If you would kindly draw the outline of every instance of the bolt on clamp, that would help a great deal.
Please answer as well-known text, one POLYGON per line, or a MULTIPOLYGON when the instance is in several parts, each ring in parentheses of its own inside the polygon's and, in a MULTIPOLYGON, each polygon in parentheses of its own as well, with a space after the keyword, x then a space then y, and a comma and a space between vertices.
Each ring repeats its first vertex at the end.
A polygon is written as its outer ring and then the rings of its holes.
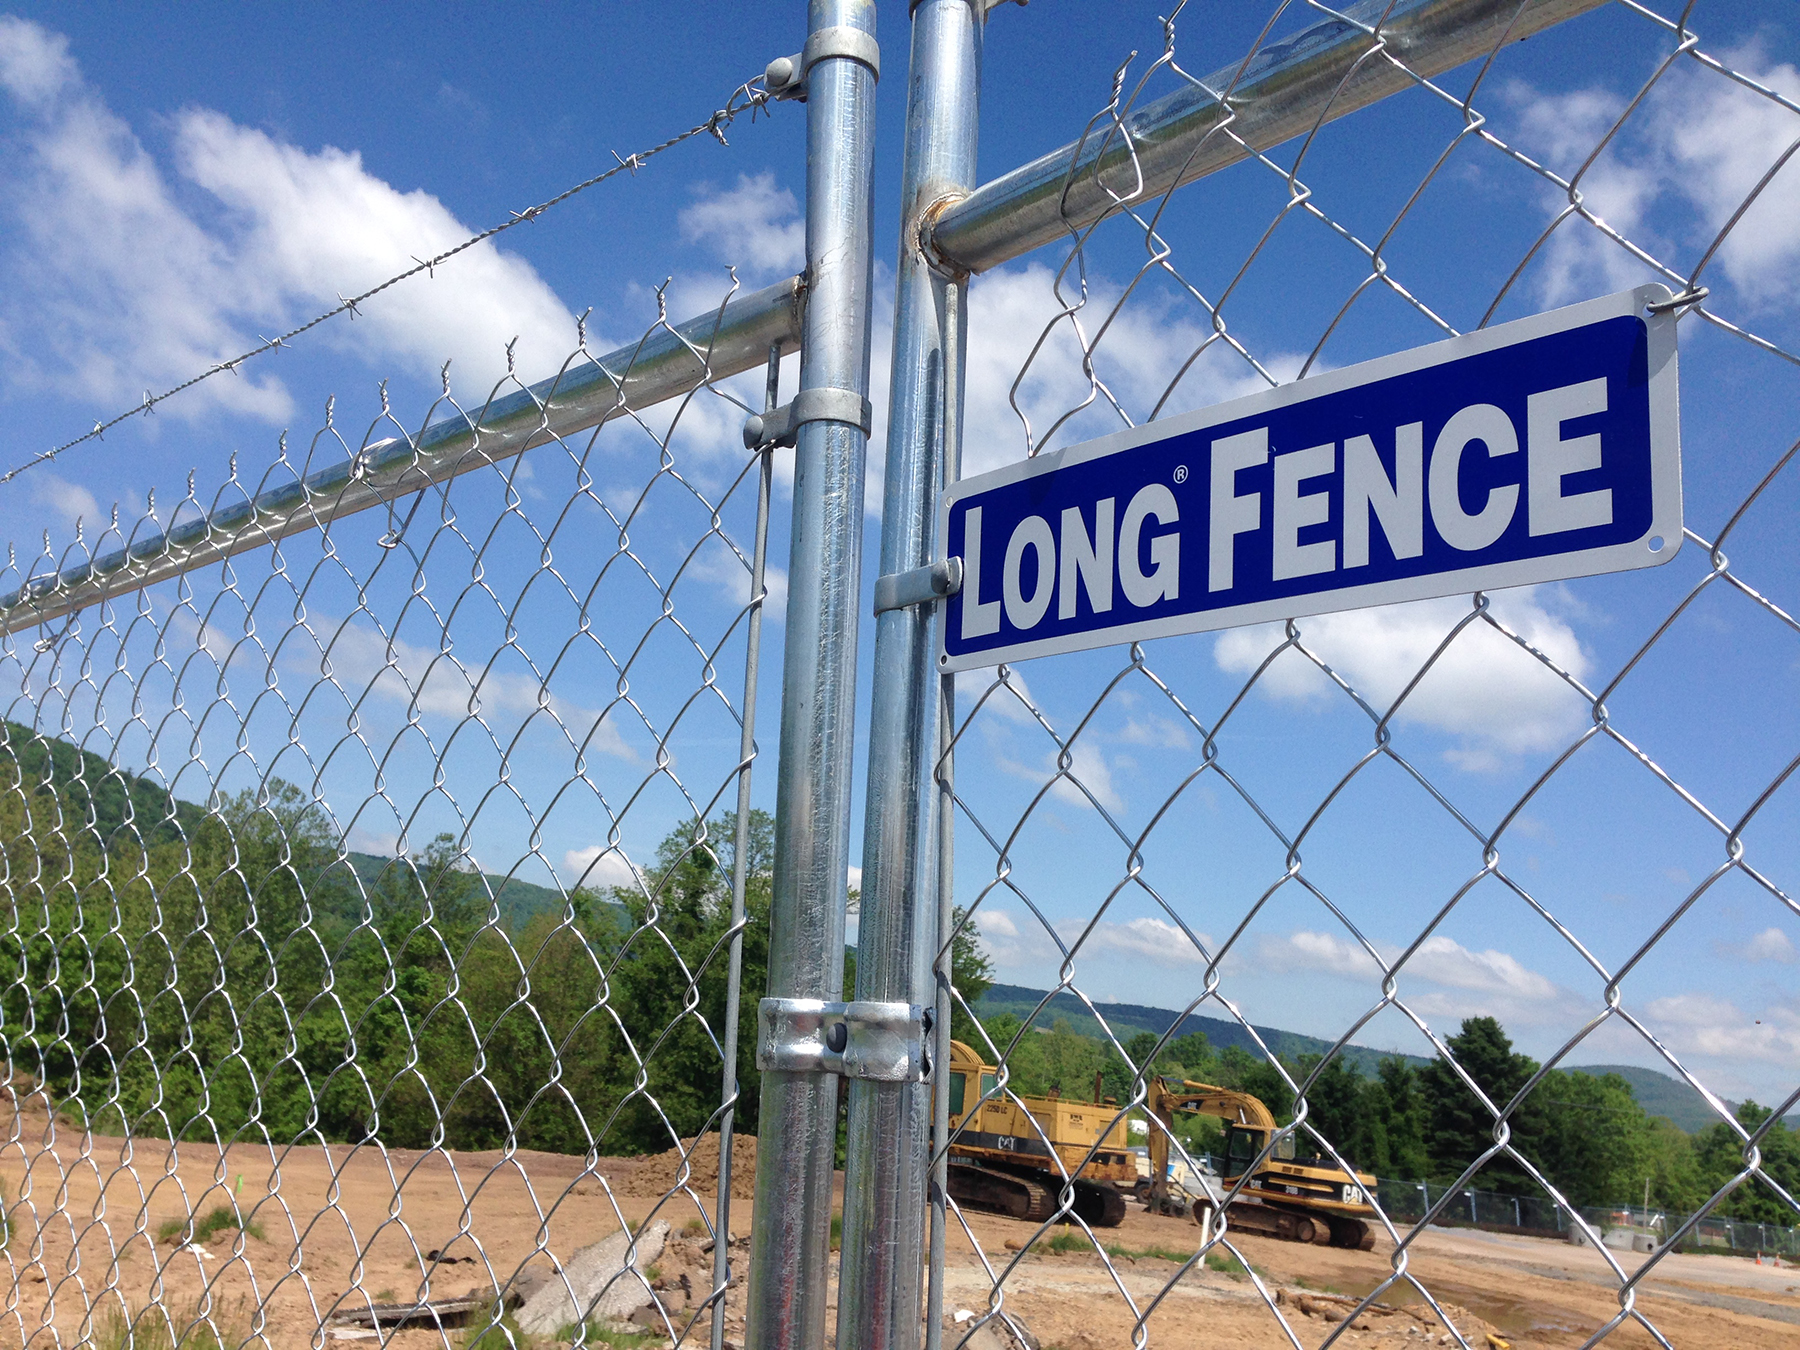
POLYGON ((871 34, 850 26, 834 26, 815 31, 809 37, 802 52, 777 58, 768 64, 764 77, 766 91, 773 97, 805 102, 807 95, 807 80, 812 67, 817 61, 830 57, 847 57, 866 65, 878 81, 880 73, 879 46, 871 34))
POLYGON ((927 1045, 932 1023, 932 1010, 908 1003, 875 1001, 828 1002, 810 999, 764 998, 758 1006, 759 1028, 756 1061, 760 1072, 836 1073, 844 1077, 887 1082, 922 1082, 931 1073, 927 1045))

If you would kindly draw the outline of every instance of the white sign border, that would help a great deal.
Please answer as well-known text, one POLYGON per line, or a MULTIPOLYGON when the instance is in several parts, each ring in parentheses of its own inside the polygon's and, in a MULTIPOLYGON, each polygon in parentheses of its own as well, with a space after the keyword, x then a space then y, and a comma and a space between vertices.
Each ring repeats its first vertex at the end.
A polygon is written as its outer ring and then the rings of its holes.
POLYGON ((1034 457, 959 482, 946 490, 939 507, 938 538, 947 544, 950 509, 966 497, 1185 433, 1257 415, 1355 387, 1617 317, 1638 317, 1646 322, 1653 510, 1651 524, 1638 539, 1574 552, 1476 566, 1095 629, 953 656, 946 651, 949 606, 945 603, 939 626, 939 669, 946 674, 1046 656, 1321 614, 1664 565, 1680 551, 1683 539, 1676 313, 1649 309, 1673 298, 1666 286, 1650 284, 1353 365, 1034 457), (1652 553, 1647 543, 1659 536, 1665 543, 1652 553))

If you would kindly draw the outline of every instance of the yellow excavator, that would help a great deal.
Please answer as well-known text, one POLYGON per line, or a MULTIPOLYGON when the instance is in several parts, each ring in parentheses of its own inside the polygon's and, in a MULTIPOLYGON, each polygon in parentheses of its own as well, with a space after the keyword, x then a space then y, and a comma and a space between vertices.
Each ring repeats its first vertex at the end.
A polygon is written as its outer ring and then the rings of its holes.
POLYGON ((948 1081, 950 1136, 948 1168, 949 1194, 960 1204, 1040 1223, 1059 1208, 1066 1175, 1074 1188, 1074 1214, 1093 1227, 1112 1227, 1122 1222, 1128 1206, 1118 1184, 1130 1188, 1137 1180, 1136 1163, 1128 1145, 1126 1120, 1114 1101, 1102 1097, 1097 1076, 1093 1102, 1060 1096, 1026 1097, 997 1092, 997 1074, 968 1045, 952 1040, 948 1081))
MULTIPOLYGON (((1176 1112, 1203 1115, 1226 1121, 1224 1192, 1230 1190, 1247 1171, 1251 1174, 1238 1198, 1229 1205, 1229 1224, 1243 1232, 1364 1251, 1373 1248, 1373 1209, 1367 1198, 1377 1183, 1374 1177, 1358 1171, 1352 1183, 1338 1166, 1322 1159, 1296 1159, 1293 1134, 1280 1139, 1268 1159, 1256 1165, 1278 1123, 1263 1101, 1248 1093, 1190 1081, 1174 1085, 1159 1077, 1149 1083, 1146 1107, 1162 1125, 1150 1135, 1151 1189, 1147 1207, 1156 1212, 1169 1212, 1168 1181, 1169 1144, 1176 1112)), ((1204 1200, 1194 1207, 1196 1222, 1206 1221, 1204 1200)))

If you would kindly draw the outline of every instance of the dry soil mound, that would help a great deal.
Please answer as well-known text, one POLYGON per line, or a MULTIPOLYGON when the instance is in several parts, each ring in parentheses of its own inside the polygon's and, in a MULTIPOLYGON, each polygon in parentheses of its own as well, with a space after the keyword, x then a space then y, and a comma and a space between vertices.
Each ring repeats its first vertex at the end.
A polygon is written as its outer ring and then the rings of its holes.
MULTIPOLYGON (((621 1195, 661 1197, 682 1183, 703 1197, 717 1193, 719 1151, 717 1134, 707 1134, 696 1139, 684 1140, 681 1148, 638 1159, 630 1174, 617 1188, 621 1195)), ((732 1143, 731 1193, 733 1198, 749 1199, 754 1197, 757 1138, 736 1133, 732 1143)))

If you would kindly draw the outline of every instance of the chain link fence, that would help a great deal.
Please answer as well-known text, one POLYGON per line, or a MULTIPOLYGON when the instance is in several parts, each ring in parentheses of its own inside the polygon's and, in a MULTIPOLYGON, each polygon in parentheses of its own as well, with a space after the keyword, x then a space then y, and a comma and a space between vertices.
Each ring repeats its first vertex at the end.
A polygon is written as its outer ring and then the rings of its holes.
MULTIPOLYGON (((1035 970, 1043 991, 1012 990, 1006 1009, 957 993, 958 1025, 991 1067, 983 1099, 1036 1113, 1017 1148, 1047 1154, 1056 1210, 1025 1233, 951 1200, 951 1233, 934 1276, 965 1309, 944 1343, 973 1345, 979 1327, 1068 1344, 1332 1344, 1371 1329, 1475 1346, 1492 1334, 1670 1344, 1697 1325, 1643 1296, 1664 1262, 1741 1206, 1768 1206, 1773 1233, 1798 1213, 1782 1120, 1800 1102, 1781 1031, 1702 1032, 1703 1012, 1725 1007, 1691 968, 1746 922, 1783 948, 1796 927, 1791 687, 1796 408, 1793 289, 1779 267, 1800 125, 1793 71, 1753 45, 1725 50, 1705 38, 1706 6, 1370 3, 1345 10, 1277 4, 1248 56, 1200 77, 1204 15, 1178 5, 1150 52, 1124 60, 1078 141, 950 206, 932 240, 952 260, 988 273, 971 284, 967 473, 1395 350, 1648 280, 1667 284, 1681 314, 1688 533, 1680 557, 1625 589, 1547 587, 1313 618, 962 673, 939 779, 955 799, 957 903, 1008 971, 1035 970), (1377 1274, 1243 1237, 1241 1222, 1108 1230, 1082 1214, 1071 1177, 1102 1174, 1104 1142, 1055 1150, 1044 1095, 1074 1097, 1167 1136, 1177 1167, 1220 1149, 1217 1133, 1166 1125, 1145 1108, 1155 1075, 1221 1080, 1267 1099, 1283 1124, 1261 1156, 1308 1158, 1352 1186, 1405 1163, 1344 1106, 1344 1086, 1378 1079, 1367 1044, 1398 1046, 1394 1082, 1429 1074, 1460 1116, 1460 1152, 1438 1137, 1442 1184, 1383 1183, 1375 1194, 1377 1274), (1571 1066, 1649 1057, 1706 1101, 1714 1154, 1703 1186, 1643 1256, 1604 1245, 1607 1213, 1666 1181, 1644 1157, 1621 1194, 1591 1195, 1600 1150, 1550 1157, 1546 1130, 1612 1107, 1568 1102, 1571 1066), (1480 1221, 1585 1232, 1609 1306, 1552 1329, 1520 1313, 1517 1294, 1450 1279, 1422 1235, 1471 1216, 1480 1221), (1784 1083, 1771 1115, 1736 1112, 1695 1061, 1732 1045, 1784 1083), (1337 1032, 1304 1046, 1262 1027, 1288 1005, 1335 1009, 1337 1032), (1484 1010, 1549 1051, 1510 1059, 1461 1018, 1484 1010), (1151 1003, 1210 1019, 1147 1032, 1124 1016, 1151 1003), (1347 1281, 1329 1317, 1299 1295, 1323 1280, 1347 1281), (1058 1253, 1088 1253, 1080 1311, 1058 1253), (991 354, 1036 313, 1010 364, 991 354)), ((981 1145, 974 1111, 944 1137, 951 1159, 981 1145)))
MULTIPOLYGON (((817 0, 805 49, 770 66, 769 88, 806 96, 816 179, 807 273, 596 355, 584 330, 550 379, 444 392, 428 411, 332 403, 268 463, 31 557, 14 552, 0 581, 0 801, 5 1333, 26 1345, 612 1344, 818 1350, 840 1305, 842 1346, 1059 1350, 1159 1343, 1338 1344, 1371 1332, 1453 1345, 1675 1342, 1733 1311, 1684 1312, 1653 1285, 1685 1250, 1793 1234, 1792 1007, 1759 1032, 1693 973, 1699 953, 1781 962, 1795 931, 1792 462, 1800 444, 1788 165, 1800 144, 1800 81, 1753 41, 1709 46, 1699 10, 1593 0, 1410 0, 1271 6, 1246 55, 1202 78, 1196 17, 1180 4, 1115 75, 1074 144, 973 191, 974 123, 912 116, 894 361, 855 1003, 840 1003, 870 337, 868 185, 878 55, 867 5, 817 0), (1684 342, 1688 536, 1677 559, 1632 577, 1309 618, 932 679, 936 495, 958 475, 1646 280, 1668 285, 1684 342), (1256 1162, 1310 1166, 1375 1209, 1372 1251, 1247 1236, 1248 1180, 1210 1173, 1221 1130, 1150 1109, 1158 1082, 1190 1078, 1257 1096, 1278 1119, 1256 1162), (1439 1243, 1469 1223, 1585 1236, 1604 1301, 1553 1325, 1452 1266, 1439 1243), (768 562, 773 446, 741 447, 751 433, 797 447, 779 820, 752 795, 762 614, 787 577, 768 562), (1133 1127, 1172 1157, 1199 1219, 1116 1212, 1078 1184, 1130 1162, 1133 1127), (1573 1067, 1651 1058, 1700 1098, 1709 1131, 1682 1155, 1614 1081, 1573 1067), (1021 1222, 956 1199, 951 1164, 977 1146, 1046 1160, 1021 1222), (1736 1054, 1786 1094, 1765 1115, 1708 1078, 1736 1054), (829 1174, 838 1137, 847 1151, 840 1285, 829 1174), (1059 1150, 1052 1135, 1077 1114, 1101 1121, 1100 1142, 1059 1150), (805 332, 803 390, 782 406, 777 371, 805 332), (763 1051, 741 998, 780 996, 763 1051), (754 1287, 740 1208, 760 1176, 754 1287), (1604 1145, 1614 1115, 1641 1122, 1630 1157, 1604 1145), (949 1090, 952 1035, 982 1064, 949 1090), (1320 1038, 1273 1030, 1298 1005, 1320 1038), (1647 1252, 1606 1238, 1654 1228, 1647 1252)), ((913 85, 912 98, 972 119, 986 3, 921 0, 913 85)), ((768 100, 753 84, 693 136, 768 100)))
POLYGON ((594 1338, 600 1327, 712 1346, 741 1333, 742 1302, 728 1310, 733 1195, 747 1196, 755 1152, 732 1154, 733 1120, 756 1115, 754 1056, 739 1051, 739 980, 764 965, 771 830, 750 796, 761 616, 769 591, 770 453, 742 449, 745 398, 723 377, 768 364, 795 348, 798 290, 792 282, 745 298, 731 282, 712 311, 679 328, 663 317, 618 352, 578 345, 549 380, 444 392, 420 417, 332 400, 312 435, 286 437, 273 463, 203 499, 197 491, 8 568, 0 681, 7 689, 0 791, 6 841, 0 1039, 9 1076, 3 1149, 9 1332, 25 1345, 301 1345, 424 1332, 441 1345, 594 1338))

